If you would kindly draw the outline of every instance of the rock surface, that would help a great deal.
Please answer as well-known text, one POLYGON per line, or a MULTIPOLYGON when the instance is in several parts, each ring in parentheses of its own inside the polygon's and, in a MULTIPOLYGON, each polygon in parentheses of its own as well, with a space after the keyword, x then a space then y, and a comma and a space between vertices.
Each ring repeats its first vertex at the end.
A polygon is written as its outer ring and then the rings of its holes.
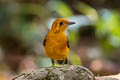
POLYGON ((14 80, 95 80, 95 78, 93 74, 87 69, 84 67, 76 65, 71 65, 69 66, 55 67, 47 67, 35 70, 29 73, 25 73, 18 76, 13 79, 14 80))

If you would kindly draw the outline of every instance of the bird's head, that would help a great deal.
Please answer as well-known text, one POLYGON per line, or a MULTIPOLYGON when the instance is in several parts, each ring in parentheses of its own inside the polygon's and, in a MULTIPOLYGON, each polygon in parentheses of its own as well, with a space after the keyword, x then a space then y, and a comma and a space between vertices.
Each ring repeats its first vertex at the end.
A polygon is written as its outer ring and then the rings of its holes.
POLYGON ((65 32, 65 31, 69 25, 75 24, 75 22, 71 22, 64 18, 59 18, 55 20, 52 25, 51 31, 55 32, 53 33, 65 32))

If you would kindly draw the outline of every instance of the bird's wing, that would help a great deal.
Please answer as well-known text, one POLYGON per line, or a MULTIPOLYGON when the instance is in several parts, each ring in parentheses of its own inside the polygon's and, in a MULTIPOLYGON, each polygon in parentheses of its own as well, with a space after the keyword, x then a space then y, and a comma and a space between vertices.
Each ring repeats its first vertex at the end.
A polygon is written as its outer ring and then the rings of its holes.
POLYGON ((67 45, 69 49, 70 47, 70 45, 68 37, 67 38, 67 45))
POLYGON ((46 39, 46 37, 43 42, 43 46, 45 47, 46 39))
POLYGON ((45 48, 46 40, 47 35, 46 35, 43 42, 43 45, 45 48))

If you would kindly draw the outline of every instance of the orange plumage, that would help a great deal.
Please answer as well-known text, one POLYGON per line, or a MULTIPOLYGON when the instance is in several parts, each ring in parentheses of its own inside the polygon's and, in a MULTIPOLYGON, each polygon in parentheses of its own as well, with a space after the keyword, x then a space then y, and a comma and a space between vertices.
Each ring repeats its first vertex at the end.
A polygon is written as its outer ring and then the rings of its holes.
POLYGON ((63 65, 66 61, 67 63, 67 58, 69 51, 69 42, 67 37, 65 33, 66 30, 69 25, 74 24, 74 22, 69 22, 67 19, 63 18, 59 18, 57 19, 53 22, 52 27, 50 31, 47 35, 44 41, 44 46, 46 54, 50 59, 51 57, 52 64, 54 67, 54 60, 57 60, 62 62, 63 65))

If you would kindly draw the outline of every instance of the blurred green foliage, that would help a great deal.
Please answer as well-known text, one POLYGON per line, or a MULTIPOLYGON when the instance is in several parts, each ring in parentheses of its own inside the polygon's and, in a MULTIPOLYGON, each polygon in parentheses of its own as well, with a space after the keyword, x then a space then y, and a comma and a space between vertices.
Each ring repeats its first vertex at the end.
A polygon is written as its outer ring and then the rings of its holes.
POLYGON ((104 48, 105 48, 111 51, 113 47, 113 50, 115 48, 119 48, 120 46, 120 25, 119 20, 120 22, 120 17, 118 16, 120 16, 118 12, 114 10, 108 10, 104 9, 100 12, 100 16, 101 15, 99 20, 97 21, 96 26, 96 35, 98 35, 98 36, 103 38, 102 43, 103 41, 104 48))
POLYGON ((52 1, 48 2, 48 6, 49 10, 54 11, 59 15, 62 17, 66 17, 66 18, 74 15, 73 14, 73 13, 70 7, 68 6, 70 5, 68 5, 64 2, 60 0, 53 1, 51 0, 52 1), (52 5, 52 6, 51 7, 51 5, 52 5))

